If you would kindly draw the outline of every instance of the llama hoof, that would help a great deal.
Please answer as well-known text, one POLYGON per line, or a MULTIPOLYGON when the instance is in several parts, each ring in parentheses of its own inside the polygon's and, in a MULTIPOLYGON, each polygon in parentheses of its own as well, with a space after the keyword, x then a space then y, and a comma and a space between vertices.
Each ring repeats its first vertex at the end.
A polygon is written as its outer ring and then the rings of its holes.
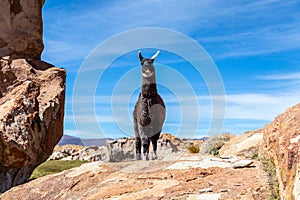
POLYGON ((143 161, 144 160, 149 160, 149 156, 148 153, 144 153, 143 161))
POLYGON ((142 158, 141 157, 141 153, 136 153, 136 160, 141 160, 142 158))
POLYGON ((152 160, 157 160, 157 156, 156 152, 153 152, 152 155, 152 160))

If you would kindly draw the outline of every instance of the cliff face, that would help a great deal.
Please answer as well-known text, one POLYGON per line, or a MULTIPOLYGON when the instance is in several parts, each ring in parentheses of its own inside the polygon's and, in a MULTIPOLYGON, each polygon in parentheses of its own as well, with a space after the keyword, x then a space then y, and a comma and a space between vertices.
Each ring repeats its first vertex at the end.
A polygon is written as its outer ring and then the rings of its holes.
POLYGON ((300 104, 298 104, 288 109, 282 114, 278 115, 273 122, 265 126, 263 130, 264 137, 263 144, 263 150, 274 162, 276 166, 278 179, 279 179, 281 199, 299 199, 300 195, 299 171, 300 169, 299 148, 300 140, 300 104))
POLYGON ((46 160, 61 137, 63 133, 64 101, 65 99, 65 78, 66 74, 65 70, 56 68, 51 65, 40 60, 40 56, 43 49, 42 36, 42 23, 41 10, 44 0, 1 0, 0 3, 0 104, 0 192, 27 181, 35 167, 46 160))

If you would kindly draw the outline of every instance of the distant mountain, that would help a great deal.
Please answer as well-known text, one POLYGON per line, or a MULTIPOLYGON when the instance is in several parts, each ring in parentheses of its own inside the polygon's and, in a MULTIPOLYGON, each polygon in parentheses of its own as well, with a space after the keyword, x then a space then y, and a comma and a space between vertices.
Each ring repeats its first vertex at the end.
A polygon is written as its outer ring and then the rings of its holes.
POLYGON ((106 140, 111 140, 111 138, 93 139, 84 139, 68 135, 64 134, 60 141, 59 141, 58 145, 63 145, 70 144, 86 146, 104 146, 106 144, 106 140))

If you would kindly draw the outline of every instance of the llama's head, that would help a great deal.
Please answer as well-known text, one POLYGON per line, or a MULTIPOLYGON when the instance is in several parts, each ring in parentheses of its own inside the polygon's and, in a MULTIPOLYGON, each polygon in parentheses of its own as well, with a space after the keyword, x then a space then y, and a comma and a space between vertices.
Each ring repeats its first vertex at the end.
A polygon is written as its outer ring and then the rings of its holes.
POLYGON ((160 51, 159 50, 150 58, 145 58, 142 56, 140 50, 138 53, 139 58, 141 62, 142 68, 142 76, 146 78, 149 78, 153 76, 154 74, 155 76, 155 69, 153 65, 154 60, 155 60, 158 55, 160 51))

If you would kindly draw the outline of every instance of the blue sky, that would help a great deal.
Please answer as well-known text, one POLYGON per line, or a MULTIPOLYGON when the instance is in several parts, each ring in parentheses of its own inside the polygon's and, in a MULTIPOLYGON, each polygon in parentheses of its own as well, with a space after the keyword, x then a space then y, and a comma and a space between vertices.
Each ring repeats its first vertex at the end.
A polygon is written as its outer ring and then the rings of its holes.
MULTIPOLYGON (((91 77, 91 81, 96 78, 97 84, 92 97, 86 96, 84 92, 79 97, 73 98, 74 85, 82 69, 96 51, 101 51, 101 45, 112 38, 127 31, 150 27, 162 28, 182 34, 194 41, 203 47, 203 54, 212 61, 222 79, 225 92, 224 96, 226 100, 225 105, 224 126, 215 133, 228 132, 240 134, 248 130, 257 129, 272 121, 274 117, 289 107, 299 102, 300 90, 300 3, 296 0, 284 1, 280 0, 238 1, 207 0, 199 1, 135 1, 106 1, 90 0, 86 1, 72 0, 67 1, 53 0, 47 0, 43 9, 44 33, 44 42, 45 48, 41 59, 57 66, 67 68, 67 90, 65 120, 65 134, 87 138, 106 137, 120 137, 133 135, 131 113, 139 91, 138 85, 141 79, 139 72, 139 62, 136 49, 123 53, 107 66, 100 77, 91 77), (94 117, 84 113, 85 106, 93 104, 95 110, 94 117), (91 118, 96 118, 97 124, 101 131, 93 129, 94 125, 91 118), (79 105, 82 111, 74 114, 74 107, 79 105), (81 126, 76 126, 78 122, 74 119, 80 120, 81 126)), ((183 137, 199 137, 206 136, 211 123, 212 113, 212 97, 205 77, 197 72, 191 62, 175 53, 163 49, 155 62, 160 93, 167 105, 167 118, 163 131, 183 137)), ((158 48, 145 48, 141 50, 145 57, 152 56, 163 42, 158 34, 156 42, 158 48)), ((122 40, 111 48, 106 48, 107 52, 116 51, 124 45, 130 45, 132 41, 122 40)), ((171 43, 179 49, 185 49, 185 44, 179 40, 171 43)), ((140 34, 137 40, 147 40, 147 35, 140 34)), ((106 60, 101 53, 99 60, 106 60)))

